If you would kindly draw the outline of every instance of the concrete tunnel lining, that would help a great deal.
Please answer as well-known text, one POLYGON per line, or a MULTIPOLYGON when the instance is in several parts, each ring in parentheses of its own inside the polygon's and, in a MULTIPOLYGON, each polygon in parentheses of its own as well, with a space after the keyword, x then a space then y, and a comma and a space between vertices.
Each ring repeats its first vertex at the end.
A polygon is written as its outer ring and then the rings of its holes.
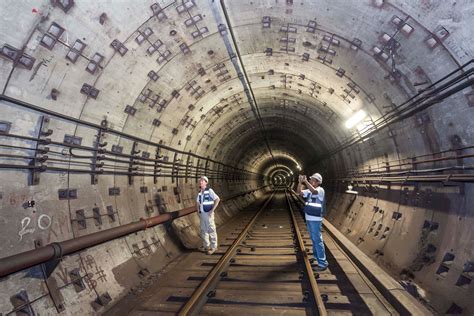
MULTIPOLYGON (((322 170, 331 200, 327 219, 358 247, 399 280, 414 282, 425 291, 424 301, 438 312, 457 311, 473 313, 472 284, 460 282, 472 279, 472 173, 473 117, 472 58, 474 50, 470 20, 474 7, 469 1, 411 3, 406 0, 357 2, 303 1, 224 1, 230 25, 218 1, 163 1, 144 3, 71 2, 69 9, 58 2, 1 2, 0 47, 17 55, 0 54, 0 85, 3 95, 65 116, 61 119, 2 99, 0 103, 0 145, 0 164, 21 164, 26 159, 4 155, 29 156, 32 152, 19 147, 36 147, 36 141, 10 137, 16 135, 41 138, 40 124, 42 114, 51 118, 46 129, 52 129, 49 159, 46 166, 71 170, 37 172, 39 184, 28 185, 29 170, 2 167, 1 171, 10 181, 0 184, 0 222, 6 228, 2 238, 2 254, 10 255, 34 249, 34 239, 46 242, 62 241, 193 205, 197 177, 205 171, 215 174, 212 185, 226 197, 256 189, 225 203, 217 222, 221 225, 245 206, 261 197, 275 170, 290 170, 297 175, 296 160, 307 175, 322 170), (129 165, 109 160, 105 168, 111 174, 96 174, 97 184, 91 184, 91 174, 77 172, 73 169, 90 168, 63 152, 65 139, 93 148, 99 129, 72 121, 76 118, 99 126, 106 119, 108 128, 124 134, 103 132, 104 150, 147 153, 153 158, 157 147, 168 161, 162 177, 117 174, 128 171, 129 165), (363 126, 350 130, 343 123, 360 108, 367 112, 364 128, 369 128, 388 113, 419 93, 463 64, 467 66, 455 74, 467 74, 447 90, 466 84, 452 95, 383 128, 361 141, 363 126), (390 230, 384 239, 369 232, 374 222, 390 230), (345 192, 350 182, 359 193, 355 207, 345 192), (76 198, 58 199, 60 191, 78 191, 76 198), (337 148, 353 137, 357 141, 343 149, 337 148), (258 106, 263 132, 252 106, 258 106), (83 216, 87 228, 78 227, 78 217, 83 216), (53 24, 64 30, 55 38, 53 24), (75 44, 86 44, 76 56, 75 44), (248 100, 247 84, 256 100, 248 100), (23 207, 30 200, 37 202, 35 207, 23 207), (94 222, 97 214, 103 219, 99 225, 94 222)), ((107 291, 115 303, 139 278, 121 282, 120 274, 145 268, 156 272, 183 251, 182 246, 192 248, 197 238, 197 219, 194 215, 174 221, 171 228, 160 227, 108 243, 64 259, 62 274, 78 268, 87 275, 101 269, 109 277, 88 293, 63 290, 66 303, 73 299, 79 303, 65 307, 71 312, 95 312, 89 302, 107 291), (152 245, 167 244, 171 250, 164 257, 157 245, 147 257, 138 258, 135 248, 145 241, 152 245), (95 257, 96 266, 83 264, 90 255, 95 257)), ((7 313, 14 308, 9 298, 26 289, 30 299, 44 295, 40 281, 25 270, 0 280, 0 312, 7 313)), ((56 310, 49 302, 33 308, 46 314, 56 310)), ((58 279, 66 285, 69 276, 58 279)), ((78 149, 77 155, 91 152, 78 149)))

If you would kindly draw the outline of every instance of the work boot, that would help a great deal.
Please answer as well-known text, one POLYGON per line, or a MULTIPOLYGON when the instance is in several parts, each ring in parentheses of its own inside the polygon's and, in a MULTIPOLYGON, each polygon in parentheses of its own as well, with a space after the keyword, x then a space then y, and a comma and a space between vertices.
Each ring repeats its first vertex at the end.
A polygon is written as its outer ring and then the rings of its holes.
POLYGON ((313 272, 322 272, 326 270, 327 270, 328 267, 326 266, 327 267, 322 267, 318 266, 316 267, 312 267, 313 272))
POLYGON ((208 247, 200 246, 199 249, 199 251, 204 252, 210 251, 209 250, 209 248, 208 247))
POLYGON ((218 248, 210 248, 207 252, 208 255, 212 255, 217 249, 218 248))

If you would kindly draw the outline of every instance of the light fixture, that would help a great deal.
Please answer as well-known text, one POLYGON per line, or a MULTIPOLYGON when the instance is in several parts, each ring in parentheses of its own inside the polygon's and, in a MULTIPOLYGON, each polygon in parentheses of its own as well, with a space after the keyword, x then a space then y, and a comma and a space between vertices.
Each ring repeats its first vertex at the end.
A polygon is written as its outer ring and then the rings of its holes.
POLYGON ((345 191, 346 193, 351 194, 358 195, 358 192, 357 191, 353 191, 353 189, 352 191, 353 187, 352 185, 348 185, 348 190, 345 191))
POLYGON ((345 122, 345 127, 349 129, 353 127, 365 118, 367 114, 366 114, 364 110, 360 110, 357 112, 350 118, 345 122))

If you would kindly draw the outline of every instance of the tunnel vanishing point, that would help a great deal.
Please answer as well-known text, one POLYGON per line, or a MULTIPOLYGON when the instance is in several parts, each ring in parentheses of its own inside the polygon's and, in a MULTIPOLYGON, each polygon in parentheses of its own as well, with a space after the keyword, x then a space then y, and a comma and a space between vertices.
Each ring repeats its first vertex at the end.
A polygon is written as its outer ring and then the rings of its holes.
POLYGON ((250 0, 149 0, 145 1, 39 0, 2 0, 0 8, 0 315, 102 314, 150 274, 157 273, 200 245, 199 220, 195 205, 199 177, 204 174, 223 200, 216 213, 216 225, 222 226, 277 187, 295 189, 299 174, 322 173, 327 197, 326 221, 435 314, 474 314, 474 274, 474 2, 467 0, 250 0))

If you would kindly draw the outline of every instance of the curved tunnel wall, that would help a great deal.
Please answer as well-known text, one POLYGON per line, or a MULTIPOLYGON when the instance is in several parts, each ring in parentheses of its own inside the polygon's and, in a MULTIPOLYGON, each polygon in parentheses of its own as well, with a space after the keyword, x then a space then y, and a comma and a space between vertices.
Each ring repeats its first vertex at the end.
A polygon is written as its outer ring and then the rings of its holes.
MULTIPOLYGON (((39 183, 31 185, 32 171, 2 167, 2 174, 10 180, 1 184, 2 257, 33 249, 35 239, 45 243, 68 239, 192 205, 197 188, 196 177, 203 172, 216 172, 211 182, 220 195, 228 198, 270 183, 269 174, 281 165, 297 174, 296 160, 306 175, 321 170, 330 201, 328 219, 363 250, 394 275, 414 279, 427 293, 426 299, 439 312, 455 309, 472 312, 472 224, 472 185, 468 166, 472 165, 473 93, 466 76, 455 83, 467 85, 446 99, 434 100, 445 91, 410 104, 418 113, 396 107, 421 93, 421 97, 447 81, 425 90, 431 84, 472 59, 474 45, 468 20, 474 9, 469 1, 449 2, 373 1, 362 2, 297 1, 224 1, 225 13, 219 2, 193 1, 162 1, 146 4, 133 3, 71 2, 8 2, 2 3, 1 35, 0 86, 5 96, 61 114, 63 119, 28 108, 16 102, 0 101, 2 130, 2 165, 27 165, 32 160, 12 156, 31 156, 32 151, 17 147, 49 148, 48 159, 41 163, 51 169, 34 173, 39 183), (125 175, 131 166, 110 159, 102 169, 112 171, 94 176, 76 170, 93 168, 90 158, 77 165, 77 156, 89 152, 76 147, 74 157, 61 143, 100 148, 110 152, 138 155, 162 156, 163 176, 125 175), (344 121, 361 108, 369 116, 355 129, 345 129, 344 121), (357 197, 344 193, 350 182, 359 193, 357 197), (387 114, 401 119, 388 126, 383 125, 387 114), (70 120, 78 119, 102 126, 102 130, 70 120), (53 143, 41 144, 33 140, 38 137, 51 139, 53 143), (376 126, 376 132, 363 139, 364 132, 376 126), (28 136, 34 139, 18 139, 10 135, 28 136), (180 167, 170 169, 171 162, 180 167)), ((179 254, 181 245, 193 248, 199 241, 196 215, 174 221, 171 227, 159 226, 64 258, 55 275, 69 311, 88 313, 102 306, 92 303, 106 291, 114 302, 139 281, 139 270, 157 271, 179 254), (70 286, 75 272, 82 276, 86 290, 70 286)), ((7 277, 0 284, 1 313, 13 309, 11 297, 25 290, 31 300, 47 293, 33 268, 7 277)), ((262 195, 265 188, 225 202, 217 220, 219 225, 262 195)), ((46 297, 33 304, 34 308, 48 313, 56 309, 46 297)), ((472 64, 452 76, 468 72, 472 64)))

